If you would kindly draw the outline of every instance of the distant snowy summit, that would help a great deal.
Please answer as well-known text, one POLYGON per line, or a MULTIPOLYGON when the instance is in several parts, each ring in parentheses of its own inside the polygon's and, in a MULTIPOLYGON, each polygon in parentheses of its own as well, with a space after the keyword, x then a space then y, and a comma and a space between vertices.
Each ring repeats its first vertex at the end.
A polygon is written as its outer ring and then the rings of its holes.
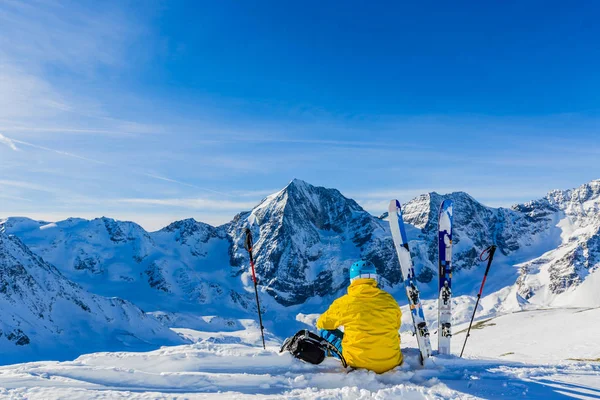
MULTIPOLYGON (((338 190, 319 187, 295 179, 282 190, 267 197, 252 210, 238 214, 230 223, 216 227, 190 219, 175 222, 157 232, 146 232, 137 224, 104 218, 92 220, 71 219, 50 224, 20 218, 10 218, 4 222, 5 231, 17 235, 35 253, 54 265, 66 276, 94 293, 125 298, 146 309, 172 311, 190 310, 248 316, 255 308, 250 289, 247 254, 243 246, 244 229, 248 227, 253 231, 260 288, 265 295, 264 307, 271 310, 298 304, 308 310, 341 294, 348 284, 347 270, 353 261, 360 258, 369 259, 375 264, 382 278, 381 284, 394 292, 399 290, 400 271, 391 240, 387 220, 374 217, 353 200, 345 197, 338 190)), ((481 277, 471 272, 482 264, 476 259, 480 252, 493 243, 499 245, 498 261, 507 273, 499 274, 494 283, 496 287, 516 286, 521 297, 531 302, 549 305, 559 302, 589 300, 585 294, 571 295, 586 289, 585 281, 594 277, 599 264, 600 181, 596 180, 573 190, 551 192, 542 199, 508 208, 486 207, 464 192, 441 195, 434 192, 421 195, 403 206, 412 255, 425 296, 433 294, 437 272, 437 246, 435 238, 438 209, 444 199, 454 200, 454 257, 456 294, 467 293, 481 277)))

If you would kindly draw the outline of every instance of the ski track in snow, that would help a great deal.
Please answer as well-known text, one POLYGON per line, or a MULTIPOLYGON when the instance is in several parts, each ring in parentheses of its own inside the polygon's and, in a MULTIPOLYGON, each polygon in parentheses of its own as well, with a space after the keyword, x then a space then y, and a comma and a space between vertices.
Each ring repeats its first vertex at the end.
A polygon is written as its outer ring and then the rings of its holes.
MULTIPOLYGON (((109 352, 84 355, 70 362, 36 362, 0 367, 0 398, 21 399, 156 399, 388 399, 491 398, 600 399, 600 364, 596 362, 575 361, 568 358, 600 358, 600 339, 597 334, 600 309, 574 309, 538 310, 508 314, 489 320, 477 320, 465 351, 465 360, 454 356, 434 356, 420 368, 415 338, 407 334, 402 336, 405 364, 381 376, 365 370, 345 371, 335 359, 328 359, 321 365, 315 366, 295 360, 287 353, 279 354, 279 343, 272 337, 266 351, 258 346, 260 338, 256 325, 245 324, 241 330, 230 332, 202 332, 178 328, 179 333, 196 340, 195 344, 167 347, 150 352, 109 352), (554 333, 542 334, 554 326, 554 333), (576 337, 571 333, 580 326, 576 337)), ((458 325, 452 344, 453 354, 457 354, 462 346, 466 324, 458 325)))

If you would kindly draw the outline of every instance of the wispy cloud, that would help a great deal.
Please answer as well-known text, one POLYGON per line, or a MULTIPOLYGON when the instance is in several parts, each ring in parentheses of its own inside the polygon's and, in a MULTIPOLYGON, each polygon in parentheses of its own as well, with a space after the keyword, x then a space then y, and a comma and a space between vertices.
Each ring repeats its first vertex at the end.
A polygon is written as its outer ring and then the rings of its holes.
POLYGON ((142 173, 142 175, 155 179, 173 183, 205 191, 226 196, 230 196, 229 194, 221 192, 207 188, 202 187, 192 184, 173 179, 153 174, 147 173, 142 173))
POLYGON ((39 76, 28 72, 11 60, 6 60, 0 51, 0 119, 24 123, 33 118, 37 121, 67 112, 70 108, 62 95, 48 82, 39 76))
POLYGON ((85 114, 79 110, 76 114, 85 116, 95 121, 98 128, 83 128, 75 126, 62 125, 58 125, 53 121, 48 121, 46 127, 39 127, 39 121, 30 122, 32 121, 17 122, 6 119, 0 119, 0 130, 11 133, 39 133, 44 134, 51 133, 59 135, 66 134, 72 134, 76 135, 83 134, 89 134, 109 136, 131 135, 164 133, 166 128, 162 126, 151 125, 112 119, 108 119, 100 115, 85 114), (98 123, 103 120, 112 122, 112 124, 98 123))
POLYGON ((136 24, 135 15, 127 15, 123 10, 108 3, 84 3, 76 1, 44 1, 26 2, 6 0, 2 2, 0 9, 0 43, 3 55, 26 64, 31 63, 38 67, 40 63, 60 65, 78 73, 93 73, 95 69, 103 65, 112 66, 122 64, 129 43, 142 33, 141 26, 136 24))
POLYGON ((198 198, 169 198, 165 199, 149 198, 127 198, 123 199, 116 199, 115 202, 154 206, 170 206, 177 207, 200 210, 226 210, 239 211, 239 212, 253 208, 257 203, 254 201, 250 201, 242 202, 218 199, 198 198))
POLYGON ((0 143, 2 143, 6 145, 12 149, 12 150, 17 151, 19 150, 16 145, 14 141, 9 138, 5 137, 4 135, 0 134, 0 143))
POLYGON ((132 45, 143 35, 147 35, 144 26, 137 18, 138 13, 129 13, 125 3, 40 0, 29 2, 7 0, 0 2, 0 128, 5 132, 33 132, 115 134, 132 133, 144 133, 160 131, 160 127, 139 121, 130 121, 117 118, 106 111, 106 95, 93 93, 86 89, 85 84, 100 78, 108 71, 128 68, 132 45), (66 81, 60 76, 70 76, 66 81))
POLYGON ((33 202, 33 200, 31 199, 19 196, 15 196, 3 193, 0 192, 0 198, 2 198, 12 200, 16 200, 20 202, 33 202))
MULTIPOLYGON (((103 161, 60 150, 54 149, 24 141, 10 138, 0 135, 0 141, 8 145, 17 150, 15 143, 37 149, 54 153, 59 155, 77 159, 84 161, 116 168, 120 168, 121 166, 103 161)), ((217 194, 225 196, 230 196, 229 194, 203 187, 167 177, 145 172, 137 171, 133 169, 129 169, 127 172, 132 174, 139 175, 158 180, 177 184, 217 194)))
POLYGON ((94 163, 99 164, 110 165, 102 161, 97 160, 87 157, 82 156, 68 152, 50 148, 43 146, 38 145, 28 142, 16 139, 8 138, 4 137, 13 143, 17 143, 22 145, 46 151, 55 153, 59 155, 65 156, 78 159, 85 161, 94 163))
POLYGON ((38 191, 51 193, 55 191, 50 188, 42 185, 29 182, 10 180, 0 180, 0 187, 13 187, 23 189, 38 191))
POLYGON ((268 196, 281 190, 281 188, 277 188, 279 189, 258 190, 238 191, 233 191, 232 190, 231 195, 235 197, 245 197, 262 198, 268 196))

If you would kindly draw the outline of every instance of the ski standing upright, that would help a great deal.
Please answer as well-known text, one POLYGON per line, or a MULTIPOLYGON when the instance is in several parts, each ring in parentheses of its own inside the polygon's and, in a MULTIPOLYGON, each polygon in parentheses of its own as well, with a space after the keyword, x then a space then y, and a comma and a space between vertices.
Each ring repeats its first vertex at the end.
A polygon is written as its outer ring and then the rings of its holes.
POLYGON ((403 220, 401 206, 399 200, 391 200, 388 210, 388 217, 395 248, 399 259, 402 275, 405 287, 420 352, 421 365, 430 356, 432 351, 430 342, 429 333, 420 300, 416 281, 414 268, 410 254, 408 242, 403 220))
POLYGON ((452 200, 444 200, 440 207, 438 218, 438 237, 439 261, 438 265, 439 277, 438 314, 438 346, 439 354, 450 354, 450 348, 452 333, 452 305, 451 300, 452 294, 451 290, 452 270, 452 235, 453 213, 453 205, 452 200))

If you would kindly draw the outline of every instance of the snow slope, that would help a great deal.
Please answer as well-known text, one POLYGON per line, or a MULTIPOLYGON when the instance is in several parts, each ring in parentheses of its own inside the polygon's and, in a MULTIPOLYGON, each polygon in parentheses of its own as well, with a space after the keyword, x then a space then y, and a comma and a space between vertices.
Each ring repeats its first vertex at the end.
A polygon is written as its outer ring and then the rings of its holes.
MULTIPOLYGON (((597 399, 600 395, 600 338, 597 334, 600 309, 543 310, 513 313, 489 320, 480 320, 473 331, 463 360, 454 356, 432 357, 424 368, 420 367, 416 349, 407 347, 415 344, 412 335, 402 335, 406 364, 380 376, 368 371, 344 371, 337 360, 329 359, 319 366, 306 364, 294 359, 287 353, 279 354, 277 341, 269 340, 267 350, 261 349, 257 325, 243 320, 239 330, 208 333, 188 331, 197 340, 195 344, 165 348, 145 353, 100 353, 85 355, 71 362, 41 362, 0 367, 0 396, 7 398, 48 399, 130 399, 222 399, 435 399, 444 398, 463 399, 490 398, 597 399), (577 337, 572 336, 574 327, 587 327, 577 331, 577 337), (551 331, 551 335, 539 335, 540 329, 551 331), (575 359, 596 359, 596 362, 575 359)), ((457 353, 465 333, 456 333, 453 354, 457 353)))
POLYGON ((0 232, 0 346, 2 353, 0 363, 5 364, 13 362, 43 358, 68 359, 85 352, 114 349, 134 349, 145 350, 157 348, 161 345, 180 344, 186 342, 164 326, 155 318, 146 314, 132 303, 116 298, 106 298, 89 293, 60 274, 58 270, 35 255, 17 238, 0 232))

